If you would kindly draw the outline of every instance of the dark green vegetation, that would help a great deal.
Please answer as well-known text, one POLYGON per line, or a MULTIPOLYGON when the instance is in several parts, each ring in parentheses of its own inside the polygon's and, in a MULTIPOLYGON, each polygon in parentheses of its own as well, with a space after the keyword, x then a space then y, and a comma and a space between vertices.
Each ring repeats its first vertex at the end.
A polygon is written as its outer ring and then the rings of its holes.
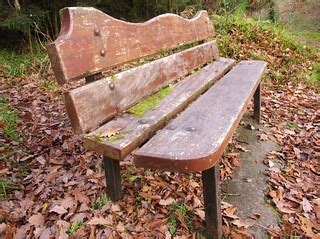
POLYGON ((272 81, 282 83, 289 81, 297 83, 304 82, 314 87, 319 91, 319 59, 317 55, 317 51, 313 48, 308 47, 295 39, 293 34, 279 24, 274 23, 268 20, 256 20, 247 17, 242 14, 237 13, 220 16, 214 14, 213 19, 218 34, 219 44, 219 48, 222 55, 238 60, 251 59, 268 61, 270 70, 267 74, 267 78, 272 81))
POLYGON ((18 123, 18 116, 16 111, 10 106, 8 104, 3 96, 0 96, 0 129, 3 128, 3 132, 4 136, 9 138, 13 140, 17 140, 19 136, 16 127, 18 123))

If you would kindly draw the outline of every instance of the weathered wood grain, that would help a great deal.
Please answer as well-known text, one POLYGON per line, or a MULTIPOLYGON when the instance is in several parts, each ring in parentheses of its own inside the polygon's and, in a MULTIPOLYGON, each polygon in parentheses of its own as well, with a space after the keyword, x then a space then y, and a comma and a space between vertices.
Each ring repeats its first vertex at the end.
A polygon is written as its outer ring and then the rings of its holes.
MULTIPOLYGON (((181 111, 198 96, 206 90, 229 70, 234 65, 235 61, 231 59, 220 58, 211 64, 210 64, 194 74, 187 77, 174 85, 171 93, 162 100, 155 110, 151 110, 147 112, 140 118, 134 116, 128 113, 126 113, 117 117, 91 133, 85 137, 85 147, 88 149, 113 158, 114 159, 122 160, 136 148, 153 135, 155 131, 163 127, 167 121, 181 111), (92 135, 99 135, 103 132, 113 128, 117 128, 124 132, 123 138, 113 142, 111 142, 106 138, 100 139, 104 142, 95 139, 92 135)), ((165 143, 162 147, 166 147, 165 143)))
POLYGON ((266 63, 261 61, 243 61, 236 66, 224 77, 219 81, 203 95, 199 99, 194 102, 183 112, 139 149, 133 153, 135 164, 142 167, 171 171, 188 172, 203 171, 208 169, 215 165, 218 161, 233 133, 239 123, 248 103, 260 82, 263 73, 266 67, 266 63))
POLYGON ((114 75, 114 76, 101 79, 70 91, 64 94, 66 108, 73 128, 75 133, 82 133, 96 128, 118 113, 137 102, 143 98, 157 91, 162 87, 184 76, 194 69, 197 68, 218 57, 218 50, 216 41, 211 41, 175 54, 168 56, 146 64, 114 75))
POLYGON ((182 44, 189 43, 206 39, 214 34, 214 28, 206 11, 201 11, 194 18, 189 20, 173 14, 163 14, 144 23, 130 23, 116 19, 94 8, 74 7, 62 9, 60 13, 61 19, 61 30, 57 39, 52 43, 48 45, 48 52, 57 81, 62 84, 72 79, 78 79, 123 63, 149 55, 156 53, 160 50, 173 48, 182 44))

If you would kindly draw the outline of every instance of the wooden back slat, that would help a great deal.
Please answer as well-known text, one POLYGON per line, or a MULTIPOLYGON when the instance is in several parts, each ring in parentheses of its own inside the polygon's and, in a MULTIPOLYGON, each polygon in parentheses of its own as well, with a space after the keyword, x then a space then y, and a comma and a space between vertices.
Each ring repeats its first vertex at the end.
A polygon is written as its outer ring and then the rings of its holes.
POLYGON ((218 57, 218 50, 216 41, 211 41, 183 51, 157 60, 117 74, 111 77, 107 77, 75 89, 65 93, 65 105, 73 128, 76 133, 83 133, 96 128, 119 112, 123 111, 143 98, 157 91, 162 87, 167 85, 171 82, 184 76, 194 69, 201 66, 210 61, 218 57))
POLYGON ((54 72, 58 83, 62 84, 72 79, 78 79, 118 65, 123 63, 156 53, 161 50, 173 48, 180 45, 206 39, 214 34, 214 28, 206 11, 199 12, 195 18, 189 20, 173 14, 165 14, 154 18, 144 23, 130 23, 116 19, 94 8, 73 7, 61 9, 61 31, 59 37, 52 43, 48 46, 48 50, 54 72))

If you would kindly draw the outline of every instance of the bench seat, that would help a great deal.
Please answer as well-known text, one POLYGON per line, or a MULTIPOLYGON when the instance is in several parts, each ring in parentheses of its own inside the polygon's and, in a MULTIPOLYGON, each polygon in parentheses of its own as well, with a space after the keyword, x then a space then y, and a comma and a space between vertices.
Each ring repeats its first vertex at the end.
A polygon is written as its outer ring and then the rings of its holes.
POLYGON ((133 153, 135 165, 146 168, 159 169, 170 171, 188 172, 203 171, 210 168, 216 164, 240 121, 248 103, 259 85, 262 75, 266 68, 266 63, 261 61, 242 61, 237 65, 211 88, 194 102, 183 112, 180 115, 161 130, 144 145, 133 153))
POLYGON ((88 134, 84 138, 85 145, 87 149, 92 150, 101 154, 118 160, 122 160, 136 148, 139 146, 154 134, 154 132, 164 127, 165 123, 186 107, 191 102, 211 86, 227 72, 231 69, 235 62, 234 60, 225 58, 220 58, 212 63, 201 69, 197 72, 181 80, 173 86, 172 92, 160 102, 156 109, 147 111, 142 117, 135 116, 130 113, 124 113, 116 117, 102 126, 88 134), (120 132, 124 132, 123 137, 115 141, 111 141, 106 137, 102 138, 94 136, 97 136, 109 129, 119 129, 120 132))

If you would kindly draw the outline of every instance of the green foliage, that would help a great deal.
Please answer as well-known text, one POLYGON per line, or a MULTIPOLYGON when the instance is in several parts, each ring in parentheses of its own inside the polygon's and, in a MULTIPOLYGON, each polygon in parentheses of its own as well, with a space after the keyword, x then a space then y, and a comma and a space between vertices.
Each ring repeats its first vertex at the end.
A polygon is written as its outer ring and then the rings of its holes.
POLYGON ((171 93, 172 89, 172 88, 168 86, 163 88, 156 93, 146 98, 130 108, 126 111, 133 114, 138 117, 142 117, 147 111, 151 109, 155 109, 162 99, 166 97, 167 95, 171 93))
POLYGON ((108 140, 112 142, 114 142, 124 138, 125 136, 123 135, 127 132, 119 132, 118 134, 112 135, 108 137, 108 140))
POLYGON ((112 200, 105 194, 104 194, 98 198, 91 206, 93 209, 99 209, 101 208, 106 204, 112 200))
POLYGON ((9 181, 9 180, 2 178, 0 178, 0 199, 3 200, 7 200, 11 198, 10 193, 11 191, 15 190, 19 190, 20 188, 20 186, 9 181))
POLYGON ((6 101, 4 97, 0 96, 0 124, 2 121, 3 125, 3 131, 5 136, 13 140, 17 140, 19 138, 19 134, 17 133, 16 128, 18 121, 18 115, 16 111, 10 106, 6 103, 6 101))
POLYGON ((28 7, 24 7, 19 11, 15 11, 4 20, 5 21, 0 22, 0 27, 8 29, 8 30, 17 31, 23 32, 24 34, 28 34, 36 27, 34 26, 42 27, 44 26, 48 17, 48 12, 44 10, 39 6, 33 5, 28 5, 28 7))
POLYGON ((169 232, 173 235, 175 234, 178 226, 179 226, 180 222, 179 223, 179 218, 183 218, 183 219, 187 224, 189 228, 190 226, 191 228, 192 224, 190 213, 184 203, 174 203, 170 205, 170 214, 168 218, 169 230, 169 232))
POLYGON ((75 234, 79 229, 85 226, 85 224, 81 221, 77 221, 79 220, 75 221, 70 225, 70 226, 67 232, 68 235, 71 236, 75 234))
POLYGON ((54 90, 58 89, 58 84, 56 82, 48 80, 45 80, 41 82, 41 87, 46 90, 52 91, 56 91, 54 90))
POLYGON ((310 79, 312 84, 319 84, 320 82, 320 62, 319 62, 315 64, 311 73, 311 79, 310 79))
POLYGON ((226 49, 231 42, 227 35, 232 33, 232 30, 237 29, 241 33, 249 40, 255 41, 259 41, 258 34, 264 32, 269 32, 267 41, 269 41, 271 46, 273 45, 276 39, 280 41, 285 47, 298 52, 302 54, 307 57, 315 54, 315 52, 307 49, 304 45, 295 40, 294 35, 280 25, 267 20, 255 20, 251 18, 246 17, 242 15, 229 14, 223 16, 213 15, 213 21, 217 31, 222 39, 222 43, 220 43, 220 47, 223 48, 224 52, 229 53, 226 55, 233 55, 234 50, 232 46, 230 52, 226 49))
POLYGON ((41 66, 44 62, 48 61, 46 53, 39 49, 39 47, 36 47, 34 52, 33 54, 27 53, 29 52, 15 53, 14 51, 7 49, 0 49, 0 65, 2 65, 4 69, 5 74, 9 77, 14 77, 23 76, 35 71, 39 71, 41 67, 41 66))

